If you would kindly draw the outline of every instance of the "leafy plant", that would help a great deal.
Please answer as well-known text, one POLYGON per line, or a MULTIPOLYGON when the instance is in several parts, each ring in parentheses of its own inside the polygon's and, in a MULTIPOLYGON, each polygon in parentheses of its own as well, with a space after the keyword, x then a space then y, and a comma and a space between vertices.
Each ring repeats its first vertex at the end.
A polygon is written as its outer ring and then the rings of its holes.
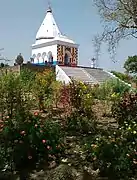
POLYGON ((15 60, 16 64, 18 65, 22 65, 23 64, 24 60, 23 56, 20 54, 22 53, 20 53, 15 60))
POLYGON ((76 110, 86 113, 85 115, 88 116, 88 112, 90 117, 92 110, 93 98, 91 92, 91 87, 87 85, 82 82, 78 82, 74 81, 72 83, 71 82, 69 86, 70 100, 71 106, 76 110))
POLYGON ((128 73, 135 74, 137 73, 137 67, 136 69, 137 59, 137 55, 133 56, 129 56, 127 60, 125 61, 124 66, 124 67, 128 73))
POLYGON ((71 113, 68 117, 66 123, 66 127, 67 131, 71 134, 76 135, 90 134, 92 133, 93 135, 96 131, 97 127, 97 123, 94 116, 94 114, 92 111, 92 115, 89 119, 84 113, 84 112, 75 111, 71 113))
POLYGON ((33 87, 32 87, 34 83, 36 74, 35 72, 30 70, 26 68, 22 69, 21 68, 20 77, 22 82, 25 87, 29 88, 28 91, 32 90, 33 87))
POLYGON ((40 110, 44 111, 45 109, 50 107, 52 102, 53 92, 52 84, 55 80, 55 74, 50 70, 45 70, 44 72, 40 72, 36 74, 35 80, 33 88, 33 95, 36 99, 37 100, 36 103, 38 104, 39 110, 40 110))
POLYGON ((131 82, 133 79, 133 77, 127 74, 119 72, 113 71, 110 72, 112 73, 121 80, 127 83, 131 83, 131 82))
POLYGON ((114 116, 120 125, 124 125, 124 122, 126 122, 130 124, 132 124, 132 122, 137 122, 136 112, 137 108, 137 94, 127 93, 126 93, 124 97, 119 101, 112 106, 112 112, 114 116))
POLYGON ((133 131, 129 131, 129 129, 119 128, 118 130, 109 132, 108 135, 98 135, 86 142, 84 146, 87 156, 88 161, 92 162, 93 164, 94 169, 95 169, 99 168, 101 177, 107 177, 110 179, 127 179, 127 180, 131 178, 136 177, 137 173, 136 168, 137 160, 137 156, 135 140, 137 137, 135 131, 133 134, 133 131))
POLYGON ((0 107, 1 117, 3 120, 3 117, 6 113, 6 115, 11 117, 15 114, 13 113, 20 113, 26 111, 28 111, 31 107, 32 103, 30 95, 30 91, 29 93, 26 88, 23 84, 19 75, 12 73, 8 72, 10 73, 3 73, 3 74, 0 78, 0 107))
POLYGON ((77 131, 79 133, 85 133, 94 132, 96 128, 96 122, 94 113, 92 109, 93 102, 93 98, 91 92, 90 86, 87 85, 81 82, 76 82, 74 81, 69 85, 68 90, 69 96, 66 97, 68 97, 69 105, 71 106, 71 110, 68 115, 67 120, 67 128, 68 130, 76 133, 77 135, 77 131))
POLYGON ((30 114, 24 114, 24 116, 25 117, 16 115, 13 119, 8 118, 4 123, 4 126, 1 133, 1 149, 2 147, 6 147, 5 151, 6 151, 9 158, 7 161, 10 166, 10 162, 13 162, 13 167, 17 170, 19 171, 27 167, 31 168, 35 167, 37 162, 40 163, 44 161, 46 163, 45 166, 49 161, 49 154, 52 158, 52 155, 56 156, 57 154, 61 152, 62 142, 61 144, 62 135, 61 133, 59 124, 48 120, 44 121, 44 119, 41 119, 39 115, 35 111, 34 116, 30 114), (8 150, 11 149, 11 151, 8 150))
POLYGON ((111 97, 113 93, 118 94, 121 96, 126 92, 129 92, 130 88, 130 86, 129 86, 123 82, 122 82, 118 79, 111 79, 113 80, 109 80, 105 82, 105 83, 100 86, 100 92, 98 94, 100 98, 105 99, 111 99, 111 97))
POLYGON ((58 107, 61 97, 62 93, 61 95, 62 91, 61 92, 62 88, 63 88, 61 83, 56 81, 53 81, 52 86, 51 84, 53 91, 53 103, 56 108, 58 107))
POLYGON ((31 112, 32 105, 34 102, 32 98, 32 92, 24 85, 27 85, 23 81, 23 77, 19 75, 12 73, 4 74, 0 78, 0 110, 1 114, 0 127, 0 148, 1 152, 0 154, 1 164, 1 168, 4 168, 5 164, 12 168, 12 169, 22 171, 22 169, 27 167, 32 169, 36 164, 41 162, 42 160, 48 163, 49 159, 48 155, 51 155, 50 160, 53 154, 54 156, 59 153, 62 146, 61 142, 62 136, 60 126, 58 123, 54 122, 50 119, 42 119, 38 112, 34 112, 34 116, 31 112))

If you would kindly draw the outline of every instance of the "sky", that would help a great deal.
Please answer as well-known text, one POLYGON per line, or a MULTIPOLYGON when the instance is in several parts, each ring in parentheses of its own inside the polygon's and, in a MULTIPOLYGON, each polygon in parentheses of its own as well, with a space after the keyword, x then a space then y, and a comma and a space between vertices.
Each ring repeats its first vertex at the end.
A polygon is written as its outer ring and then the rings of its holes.
MULTIPOLYGON (((2 55, 13 61, 19 53, 23 53, 22 54, 25 60, 29 60, 31 55, 31 45, 35 42, 36 34, 46 14, 47 6, 48 5, 47 0, 0 0, 0 49, 4 47, 4 51, 1 51, 2 55)), ((54 17, 62 33, 66 35, 72 39, 79 44, 79 65, 90 66, 91 62, 89 60, 95 56, 93 43, 92 41, 94 37, 97 33, 101 33, 103 30, 97 10, 92 1, 93 0, 87 0, 83 1, 77 0, 51 0, 54 17)), ((125 40, 121 42, 117 50, 116 61, 114 62, 111 60, 105 44, 103 45, 100 57, 98 61, 98 66, 107 70, 112 70, 123 71, 122 67, 124 63, 128 56, 137 55, 137 40, 133 39, 131 40, 125 40)))

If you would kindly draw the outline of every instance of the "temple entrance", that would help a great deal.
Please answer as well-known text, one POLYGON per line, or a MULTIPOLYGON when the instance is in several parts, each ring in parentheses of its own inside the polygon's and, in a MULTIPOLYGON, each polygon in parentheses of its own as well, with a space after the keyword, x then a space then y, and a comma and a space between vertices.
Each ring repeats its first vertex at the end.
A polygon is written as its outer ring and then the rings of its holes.
POLYGON ((51 50, 49 53, 48 51, 48 61, 51 65, 53 62, 53 58, 51 50))
POLYGON ((71 64, 70 59, 71 61, 71 53, 68 51, 66 51, 64 58, 64 65, 66 65, 66 66, 71 64))

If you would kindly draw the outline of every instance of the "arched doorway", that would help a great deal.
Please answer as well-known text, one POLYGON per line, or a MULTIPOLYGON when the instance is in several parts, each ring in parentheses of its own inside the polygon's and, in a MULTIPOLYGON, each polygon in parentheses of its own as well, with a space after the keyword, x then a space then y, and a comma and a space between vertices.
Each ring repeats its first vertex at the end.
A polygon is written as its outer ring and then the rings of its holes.
POLYGON ((36 54, 33 54, 31 58, 30 57, 31 63, 34 63, 36 59, 36 54))
POLYGON ((43 63, 44 63, 46 59, 46 52, 44 52, 42 53, 42 57, 43 63))
POLYGON ((37 56, 37 62, 39 65, 41 54, 42 53, 38 53, 37 56))
POLYGON ((48 61, 51 65, 53 62, 53 56, 51 51, 49 51, 48 54, 48 61))
POLYGON ((65 52, 64 61, 64 65, 70 65, 71 61, 70 62, 71 58, 71 53, 68 51, 65 52))

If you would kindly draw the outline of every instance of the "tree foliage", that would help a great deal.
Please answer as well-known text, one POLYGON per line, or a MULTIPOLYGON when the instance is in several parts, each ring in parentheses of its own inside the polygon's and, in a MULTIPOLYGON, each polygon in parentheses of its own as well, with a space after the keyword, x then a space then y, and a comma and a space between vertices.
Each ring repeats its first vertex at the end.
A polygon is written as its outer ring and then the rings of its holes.
MULTIPOLYGON (((108 43, 108 49, 109 51, 114 53, 117 46, 120 40, 128 37, 132 37, 137 38, 137 0, 94 0, 94 2, 98 10, 98 11, 103 23, 104 23, 104 31, 101 36, 99 35, 98 34, 95 38, 95 43, 97 46, 102 42, 108 43)), ((101 48, 99 47, 98 46, 99 49, 98 50, 101 48)))
POLYGON ((0 63, 0 68, 6 67, 10 66, 8 64, 0 63))
POLYGON ((133 56, 129 56, 127 60, 125 62, 124 67, 128 73, 131 73, 136 74, 137 72, 137 55, 133 56))
POLYGON ((19 65, 23 64, 24 60, 23 55, 22 57, 21 52, 17 57, 15 61, 17 65, 19 65))

